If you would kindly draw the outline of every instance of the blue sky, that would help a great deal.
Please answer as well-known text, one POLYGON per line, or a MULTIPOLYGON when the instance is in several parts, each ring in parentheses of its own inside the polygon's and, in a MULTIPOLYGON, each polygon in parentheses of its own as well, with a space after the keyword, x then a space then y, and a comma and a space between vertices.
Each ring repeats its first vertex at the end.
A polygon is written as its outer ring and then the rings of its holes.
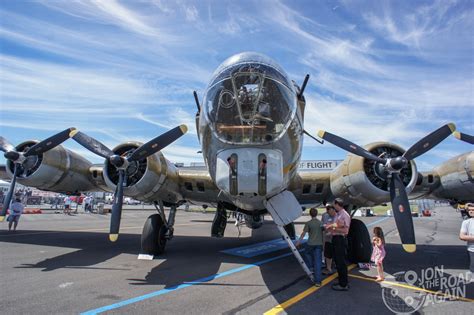
MULTIPOLYGON (((111 147, 128 140, 146 141, 181 123, 189 125, 189 133, 163 151, 172 162, 202 161, 194 123, 195 107, 192 91, 197 90, 201 100, 211 74, 220 63, 233 54, 244 51, 255 51, 268 55, 279 63, 295 81, 301 83, 306 73, 312 75, 306 91, 307 103, 305 129, 315 135, 321 128, 363 145, 375 141, 389 140, 407 148, 426 134, 448 122, 454 122, 461 131, 474 135, 474 1, 230 1, 21 1, 8 0, 0 2, 0 134, 16 144, 28 139, 42 139, 68 127, 76 127, 111 147)), ((426 170, 457 154, 472 150, 472 146, 450 137, 436 148, 416 160, 419 169, 426 170)), ((321 145, 306 137, 303 159, 344 159, 343 151, 327 143, 321 145)), ((82 154, 95 163, 103 161, 70 140, 64 146, 82 154)), ((2 155, 0 163, 6 163, 2 155)))

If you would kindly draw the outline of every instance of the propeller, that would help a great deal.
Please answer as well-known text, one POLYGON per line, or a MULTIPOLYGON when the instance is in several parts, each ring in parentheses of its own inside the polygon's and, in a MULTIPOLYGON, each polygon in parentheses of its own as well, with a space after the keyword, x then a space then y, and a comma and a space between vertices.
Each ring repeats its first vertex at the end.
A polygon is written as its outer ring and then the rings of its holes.
POLYGON ((456 138, 460 140, 464 141, 471 144, 474 144, 474 136, 467 134, 456 131, 453 133, 456 138))
POLYGON ((377 156, 357 145, 345 139, 325 131, 320 130, 317 136, 347 151, 378 163, 388 174, 388 179, 390 182, 390 195, 392 207, 396 223, 404 250, 411 253, 416 251, 416 244, 411 211, 405 187, 400 177, 400 171, 408 165, 409 161, 427 152, 437 145, 455 131, 455 124, 449 123, 432 132, 413 145, 401 156, 387 158, 382 156, 377 156))
POLYGON ((4 221, 6 213, 9 207, 15 188, 16 182, 16 178, 32 167, 33 167, 36 161, 36 157, 48 151, 57 146, 69 138, 70 133, 76 130, 75 128, 71 127, 60 132, 36 144, 29 148, 24 152, 20 152, 11 144, 5 138, 0 136, 0 150, 3 151, 6 159, 11 161, 14 165, 14 169, 13 176, 8 193, 4 200, 2 209, 0 213, 0 222, 4 221))
POLYGON ((104 158, 117 169, 119 177, 115 190, 114 198, 112 208, 109 237, 110 241, 114 242, 118 239, 119 233, 123 200, 123 188, 126 178, 127 168, 140 160, 144 159, 161 150, 179 138, 187 132, 187 126, 183 124, 168 131, 144 144, 126 156, 116 154, 106 146, 97 140, 77 130, 71 132, 71 137, 80 144, 92 152, 104 158))

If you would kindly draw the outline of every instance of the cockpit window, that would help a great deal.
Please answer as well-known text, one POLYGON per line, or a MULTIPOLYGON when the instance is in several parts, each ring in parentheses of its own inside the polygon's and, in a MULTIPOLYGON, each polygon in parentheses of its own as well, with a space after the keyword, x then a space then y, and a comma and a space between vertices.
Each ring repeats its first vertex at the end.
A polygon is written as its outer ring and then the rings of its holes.
POLYGON ((296 109, 296 98, 293 90, 287 86, 288 80, 279 80, 284 76, 268 65, 246 63, 234 66, 224 71, 228 76, 218 75, 207 91, 205 98, 206 111, 212 128, 219 138, 226 142, 241 143, 261 143, 274 141, 286 128, 292 114, 296 109))

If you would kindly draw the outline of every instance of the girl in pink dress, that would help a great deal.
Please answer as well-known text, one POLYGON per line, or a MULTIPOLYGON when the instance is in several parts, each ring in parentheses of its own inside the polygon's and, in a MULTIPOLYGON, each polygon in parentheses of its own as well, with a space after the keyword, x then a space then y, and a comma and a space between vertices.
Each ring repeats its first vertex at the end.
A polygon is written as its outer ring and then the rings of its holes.
POLYGON ((377 268, 378 275, 376 279, 377 282, 380 282, 384 280, 383 264, 383 260, 386 254, 384 246, 385 244, 384 235, 382 229, 379 227, 375 227, 373 231, 374 235, 372 240, 373 248, 371 259, 375 264, 377 268))

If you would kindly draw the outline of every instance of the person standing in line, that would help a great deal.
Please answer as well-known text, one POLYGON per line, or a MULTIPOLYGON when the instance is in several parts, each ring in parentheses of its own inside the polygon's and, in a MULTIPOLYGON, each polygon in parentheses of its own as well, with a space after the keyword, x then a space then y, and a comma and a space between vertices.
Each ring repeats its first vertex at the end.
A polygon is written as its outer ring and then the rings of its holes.
POLYGON ((24 210, 24 206, 21 202, 21 198, 20 196, 16 196, 15 200, 12 202, 9 208, 10 212, 8 219, 9 223, 9 230, 10 232, 13 224, 13 230, 16 231, 19 220, 24 210))
POLYGON ((67 195, 64 199, 64 214, 69 215, 71 214, 71 207, 72 201, 70 197, 68 196, 67 195))
POLYGON ((90 213, 94 213, 94 208, 95 200, 93 196, 90 196, 90 201, 89 205, 90 213))
POLYGON ((383 262, 386 254, 384 246, 385 242, 383 231, 380 227, 375 227, 373 231, 374 235, 372 240, 373 250, 371 260, 375 263, 377 270, 378 275, 375 281, 379 282, 384 281, 383 262))
POLYGON ((84 212, 86 213, 91 212, 90 210, 90 206, 91 198, 88 196, 86 196, 83 201, 84 205, 84 212))
POLYGON ((59 199, 58 197, 54 197, 51 204, 51 209, 57 209, 58 207, 59 199))
POLYGON ((76 206, 74 212, 74 214, 77 214, 78 212, 78 208, 80 203, 81 197, 82 196, 76 196, 75 198, 71 197, 71 208, 72 210, 72 205, 75 200, 75 202, 76 206))
POLYGON ((347 242, 346 237, 349 231, 351 218, 343 206, 343 200, 339 198, 336 198, 333 204, 334 208, 337 212, 335 222, 325 226, 326 231, 330 232, 332 236, 332 241, 334 252, 334 258, 338 274, 339 283, 332 285, 332 289, 338 291, 346 291, 349 289, 348 280, 348 271, 345 259, 347 242))
POLYGON ((322 276, 321 270, 322 266, 322 253, 323 235, 322 222, 317 218, 318 212, 316 208, 311 208, 310 211, 311 220, 305 223, 304 229, 300 236, 299 240, 295 243, 298 248, 307 232, 309 235, 304 254, 308 263, 310 269, 312 268, 314 272, 315 281, 315 285, 319 287, 321 286, 322 276))
POLYGON ((459 237, 462 240, 467 242, 467 249, 469 254, 470 260, 470 268, 471 273, 474 273, 474 205, 469 205, 466 210, 470 218, 463 221, 462 224, 459 237))
MULTIPOLYGON (((324 233, 323 246, 323 250, 326 266, 322 273, 325 275, 329 275, 335 273, 332 269, 332 263, 334 255, 334 251, 332 241, 332 235, 329 231, 325 230, 324 233)), ((327 203, 326 206, 326 212, 322 216, 322 221, 323 227, 334 223, 336 216, 336 211, 332 204, 327 203)))

